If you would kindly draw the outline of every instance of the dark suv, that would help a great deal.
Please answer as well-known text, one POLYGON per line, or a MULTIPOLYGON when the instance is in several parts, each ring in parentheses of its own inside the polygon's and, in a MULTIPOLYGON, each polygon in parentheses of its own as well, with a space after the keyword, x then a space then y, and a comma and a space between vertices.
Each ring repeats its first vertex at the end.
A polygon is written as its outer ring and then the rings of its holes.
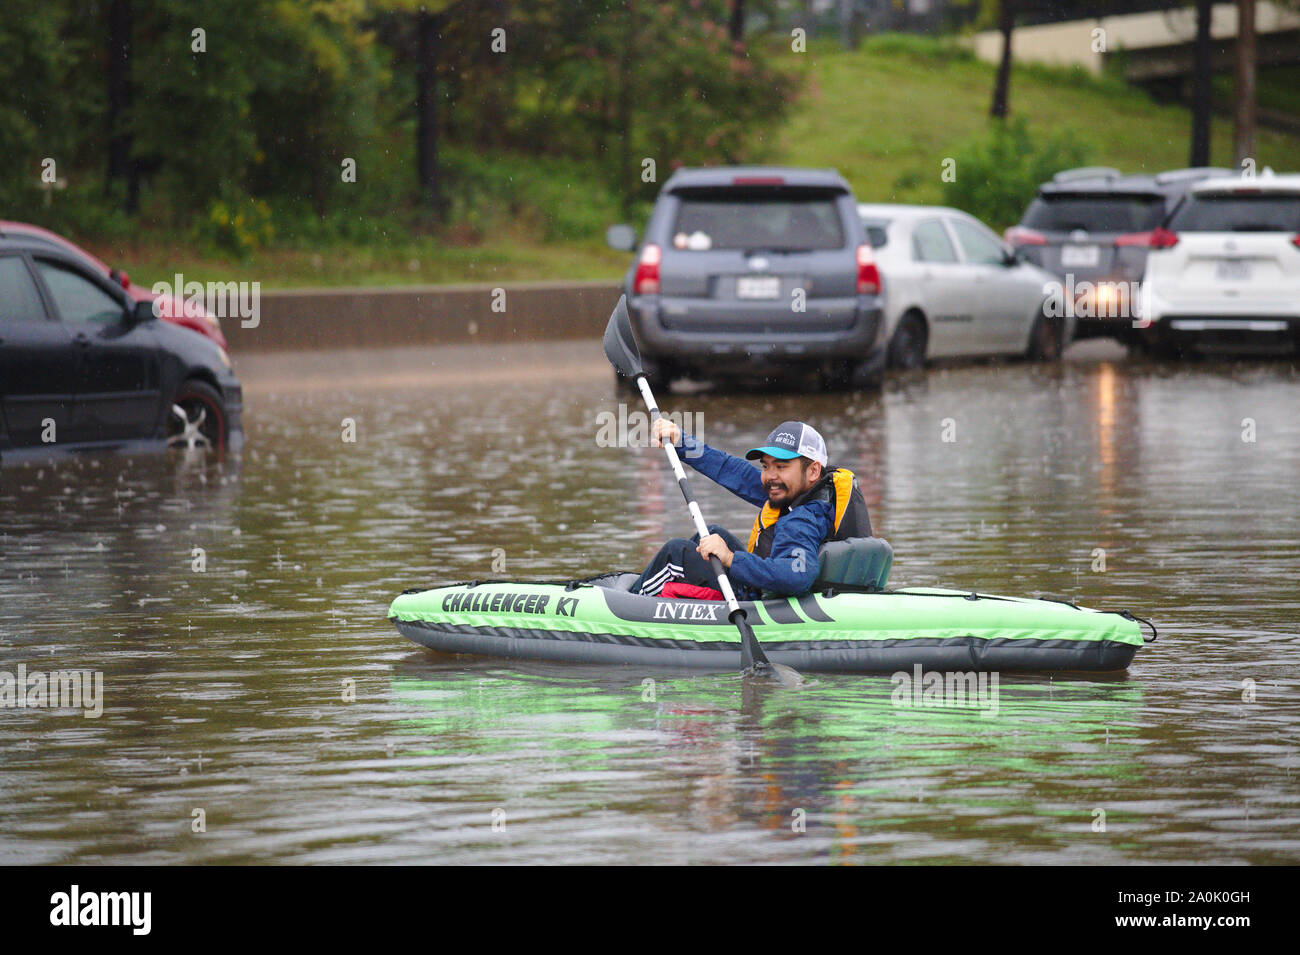
MULTIPOLYGON (((835 171, 766 167, 679 169, 663 186, 624 284, 632 320, 649 376, 665 385, 680 375, 710 379, 740 377, 786 379, 796 373, 817 372, 825 384, 878 388, 883 372, 885 351, 880 277, 848 183, 835 171)), ((630 252, 636 247, 636 234, 626 225, 611 227, 606 238, 612 247, 630 252)))
POLYGON ((170 446, 236 448, 242 443, 242 391, 223 348, 197 332, 155 318, 153 302, 134 300, 121 286, 79 258, 39 240, 0 237, 0 462, 73 450, 146 448, 170 446))
POLYGON ((1112 337, 1131 344, 1137 285, 1143 279, 1148 251, 1159 247, 1163 237, 1158 227, 1194 183, 1213 177, 1234 175, 1231 170, 1207 167, 1173 170, 1151 175, 1125 175, 1108 167, 1088 167, 1056 173, 1051 182, 1041 185, 1019 224, 1003 234, 1021 258, 1061 277, 1066 306, 1077 316, 1075 338, 1112 337))

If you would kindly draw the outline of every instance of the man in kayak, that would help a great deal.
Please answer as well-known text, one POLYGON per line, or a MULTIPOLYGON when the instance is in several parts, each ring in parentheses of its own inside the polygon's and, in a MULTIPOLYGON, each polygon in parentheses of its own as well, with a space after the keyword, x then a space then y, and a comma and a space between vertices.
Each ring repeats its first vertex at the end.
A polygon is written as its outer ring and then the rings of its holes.
MULTIPOLYGON (((770 433, 765 444, 747 451, 746 461, 697 441, 666 418, 659 418, 651 433, 657 447, 667 438, 681 449, 681 458, 695 470, 752 504, 762 506, 746 545, 720 525, 709 525, 709 536, 668 540, 630 590, 635 593, 658 596, 671 583, 675 593, 683 582, 696 588, 713 588, 716 582, 708 557, 718 556, 742 599, 757 599, 764 592, 795 597, 809 592, 818 575, 818 550, 826 540, 872 536, 866 504, 851 470, 829 467, 824 438, 812 427, 800 421, 786 421, 770 433), (758 460, 758 469, 746 462, 758 460)), ((690 596, 704 596, 687 589, 690 596)))

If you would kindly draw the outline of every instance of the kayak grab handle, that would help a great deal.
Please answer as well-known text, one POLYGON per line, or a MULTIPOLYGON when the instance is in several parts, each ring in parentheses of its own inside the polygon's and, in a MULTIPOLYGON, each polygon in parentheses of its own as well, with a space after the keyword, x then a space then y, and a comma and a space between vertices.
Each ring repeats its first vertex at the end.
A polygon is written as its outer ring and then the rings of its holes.
POLYGON ((1127 610, 1114 611, 1120 616, 1137 623, 1144 624, 1151 629, 1151 635, 1150 640, 1143 636, 1144 643, 1154 643, 1158 638, 1158 633, 1156 628, 1150 620, 1136 616, 1127 610))

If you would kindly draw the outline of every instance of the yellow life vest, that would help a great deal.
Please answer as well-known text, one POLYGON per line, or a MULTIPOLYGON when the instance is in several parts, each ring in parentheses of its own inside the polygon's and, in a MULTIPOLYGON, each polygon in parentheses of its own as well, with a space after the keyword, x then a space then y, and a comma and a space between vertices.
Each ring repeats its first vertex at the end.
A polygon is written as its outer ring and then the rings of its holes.
MULTIPOLYGON (((828 495, 834 517, 832 533, 829 539, 840 539, 851 536, 871 536, 870 524, 864 500, 857 485, 855 473, 845 468, 835 468, 821 478, 811 487, 792 503, 791 507, 814 499, 823 494, 828 495), (852 515, 846 526, 845 519, 852 505, 852 515)), ((780 518, 789 512, 790 508, 778 509, 773 507, 770 502, 765 502, 754 523, 746 549, 753 554, 764 532, 772 529, 780 518)))

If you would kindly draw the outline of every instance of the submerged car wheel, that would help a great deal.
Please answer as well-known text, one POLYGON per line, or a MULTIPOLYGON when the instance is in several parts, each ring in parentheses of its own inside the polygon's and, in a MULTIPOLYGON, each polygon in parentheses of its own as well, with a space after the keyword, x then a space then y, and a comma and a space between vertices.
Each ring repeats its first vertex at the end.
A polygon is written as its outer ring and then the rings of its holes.
POLYGON ((1039 313, 1032 327, 1026 356, 1030 361, 1047 362, 1056 361, 1060 359, 1064 350, 1063 327, 1060 319, 1039 313))
POLYGON ((228 438, 227 419, 224 402, 215 388, 203 381, 191 379, 182 384, 173 399, 167 419, 167 446, 178 448, 210 448, 219 452, 224 450, 228 438))
POLYGON ((907 370, 920 368, 924 365, 927 345, 927 333, 924 321, 918 314, 908 314, 903 317, 892 336, 889 347, 889 363, 892 368, 907 370))
POLYGON ((1162 341, 1156 341, 1143 338, 1134 338, 1126 343, 1131 353, 1135 353, 1145 359, 1158 361, 1167 360, 1175 360, 1187 357, 1181 348, 1176 345, 1162 341))
POLYGON ((885 374, 886 356, 883 350, 876 353, 875 357, 853 364, 849 380, 849 387, 854 390, 878 391, 882 388, 885 374))

